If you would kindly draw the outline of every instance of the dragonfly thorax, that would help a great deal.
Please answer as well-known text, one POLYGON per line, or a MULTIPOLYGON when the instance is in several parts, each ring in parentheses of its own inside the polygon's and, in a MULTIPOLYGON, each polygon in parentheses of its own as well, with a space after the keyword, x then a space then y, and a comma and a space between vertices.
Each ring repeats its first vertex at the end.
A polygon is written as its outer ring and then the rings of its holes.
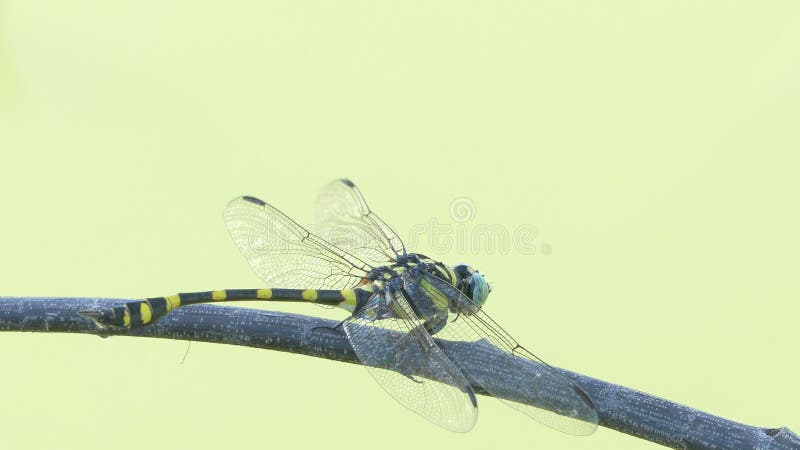
POLYGON ((396 278, 400 275, 397 270, 397 266, 380 266, 372 269, 367 273, 366 278, 367 279, 374 282, 378 282, 382 283, 396 278))
MULTIPOLYGON (((490 292, 491 287, 480 272, 465 264, 459 264, 451 267, 422 254, 414 253, 410 253, 398 256, 393 264, 372 268, 364 277, 372 283, 373 289, 378 292, 383 291, 387 288, 398 288, 403 285, 402 280, 404 275, 424 272, 437 278, 453 286, 464 296, 459 299, 450 297, 446 303, 439 302, 436 308, 421 308, 431 311, 435 309, 442 313, 450 312, 470 314, 475 308, 479 308, 485 303, 490 292)), ((424 321, 427 317, 421 317, 424 321)))

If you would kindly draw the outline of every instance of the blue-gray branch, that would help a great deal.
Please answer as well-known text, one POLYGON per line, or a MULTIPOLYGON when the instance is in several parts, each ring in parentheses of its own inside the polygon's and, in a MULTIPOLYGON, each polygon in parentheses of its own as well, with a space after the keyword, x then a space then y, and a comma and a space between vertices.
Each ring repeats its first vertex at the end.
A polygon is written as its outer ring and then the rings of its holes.
MULTIPOLYGON (((688 449, 800 449, 800 437, 786 428, 761 428, 738 423, 631 389, 562 369, 558 369, 577 381, 595 402, 602 426, 673 448, 688 449)), ((308 316, 218 305, 193 305, 179 308, 152 325, 131 331, 129 336, 190 340, 261 348, 302 354, 351 363, 359 363, 344 334, 330 329, 337 322, 308 316)), ((77 311, 90 308, 114 306, 130 300, 87 298, 0 298, 0 331, 60 332, 101 334, 91 320, 78 316, 77 311)), ((502 363, 502 358, 512 357, 480 342, 474 343, 439 341, 446 352, 469 374, 492 369, 502 363)), ((529 403, 526 387, 511 374, 496 370, 492 378, 495 392, 506 392, 509 399, 529 403)), ((548 408, 547 397, 559 394, 543 385, 544 394, 535 406, 548 408)), ((476 383, 475 391, 485 395, 486 391, 476 383)))

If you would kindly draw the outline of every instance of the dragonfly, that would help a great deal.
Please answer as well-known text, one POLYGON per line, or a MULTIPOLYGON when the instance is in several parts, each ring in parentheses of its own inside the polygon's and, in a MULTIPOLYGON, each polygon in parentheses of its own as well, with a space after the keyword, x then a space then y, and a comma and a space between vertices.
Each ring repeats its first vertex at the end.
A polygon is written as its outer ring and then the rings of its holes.
POLYGON ((178 307, 193 304, 232 301, 269 301, 306 302, 343 308, 351 314, 336 327, 344 332, 357 357, 383 389, 403 406, 441 427, 458 432, 466 432, 473 428, 477 418, 477 400, 470 378, 492 395, 541 423, 568 434, 589 435, 597 428, 598 416, 594 402, 574 380, 546 363, 515 340, 483 310, 492 287, 481 272, 466 264, 448 265, 419 253, 409 252, 399 235, 370 208, 358 187, 349 179, 339 179, 322 188, 316 202, 317 233, 312 233, 271 205, 255 197, 243 196, 232 200, 224 209, 224 220, 231 237, 254 271, 269 287, 254 289, 233 289, 186 293, 142 299, 111 308, 95 308, 79 312, 102 329, 128 330, 151 324, 178 307), (440 345, 440 340, 489 343, 508 356, 509 368, 528 390, 526 398, 539 399, 543 379, 563 397, 558 404, 563 407, 546 409, 511 400, 488 379, 489 373, 467 373, 440 345))

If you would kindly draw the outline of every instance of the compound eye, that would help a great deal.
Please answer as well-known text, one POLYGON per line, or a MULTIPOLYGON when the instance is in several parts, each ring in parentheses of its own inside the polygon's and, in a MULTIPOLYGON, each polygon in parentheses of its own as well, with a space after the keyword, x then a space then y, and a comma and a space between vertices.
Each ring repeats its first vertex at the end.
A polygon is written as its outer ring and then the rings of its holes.
POLYGON ((481 275, 484 279, 486 281, 488 292, 492 292, 493 287, 492 286, 492 285, 486 278, 482 273, 481 275))
POLYGON ((472 289, 472 300, 476 305, 481 306, 486 302, 490 289, 488 284, 483 276, 479 273, 476 272, 472 274, 470 282, 470 286, 472 289))

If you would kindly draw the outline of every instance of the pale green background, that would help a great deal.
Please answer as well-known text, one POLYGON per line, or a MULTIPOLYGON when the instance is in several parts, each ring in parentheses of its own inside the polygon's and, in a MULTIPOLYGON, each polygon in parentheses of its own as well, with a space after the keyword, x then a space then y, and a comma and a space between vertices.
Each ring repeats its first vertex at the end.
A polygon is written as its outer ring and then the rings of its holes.
MULTIPOLYGON (((143 297, 184 291, 261 286, 223 230, 221 207, 240 193, 259 196, 308 224, 317 188, 333 178, 348 175, 359 184, 377 211, 404 233, 432 218, 449 224, 448 208, 455 197, 468 196, 477 208, 470 224, 536 225, 539 243, 552 245, 551 255, 442 253, 434 255, 449 262, 469 260, 497 283, 487 310, 519 339, 550 362, 751 424, 800 428, 797 411, 798 267, 800 217, 797 212, 800 135, 800 5, 796 2, 620 2, 273 2, 5 1, 0 5, 0 205, 0 295, 143 297)), ((357 366, 256 349, 194 344, 185 365, 179 365, 185 342, 65 335, 0 334, 0 437, 3 449, 108 448, 327 448, 502 448, 637 449, 657 446, 602 428, 590 438, 571 438, 543 427, 489 398, 480 398, 481 414, 475 430, 463 436, 443 431, 398 406, 357 366)), ((345 314, 304 305, 281 309, 340 318, 345 314)))

